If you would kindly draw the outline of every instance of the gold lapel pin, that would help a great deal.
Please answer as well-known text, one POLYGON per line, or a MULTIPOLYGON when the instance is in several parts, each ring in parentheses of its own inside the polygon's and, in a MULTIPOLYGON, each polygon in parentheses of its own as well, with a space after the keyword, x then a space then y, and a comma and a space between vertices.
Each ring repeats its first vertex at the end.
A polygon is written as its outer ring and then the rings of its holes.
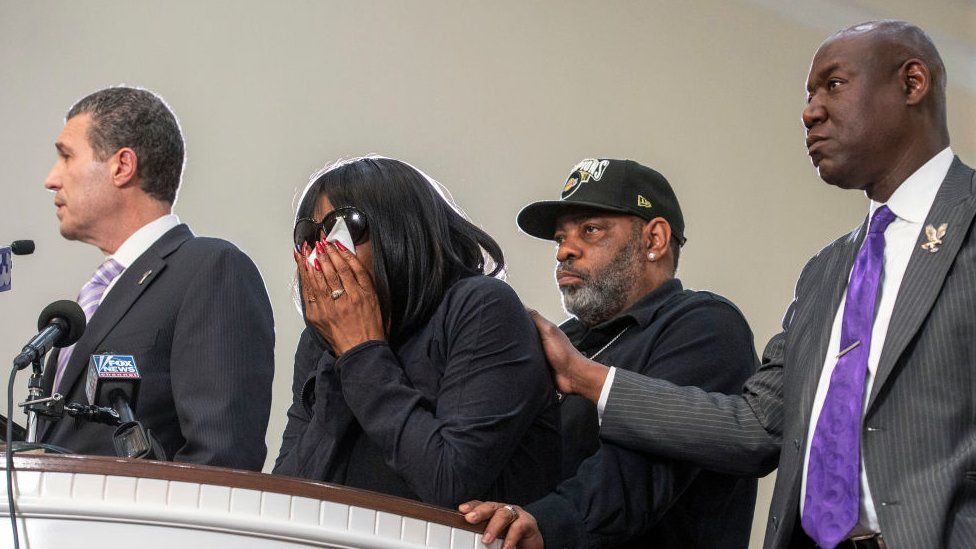
POLYGON ((948 223, 942 223, 937 229, 932 225, 930 224, 925 227, 925 234, 928 242, 922 244, 921 248, 930 252, 930 253, 934 253, 939 250, 939 246, 943 243, 942 239, 946 234, 948 223))
POLYGON ((147 270, 142 276, 138 282, 138 285, 142 285, 150 275, 152 272, 152 270, 147 270))

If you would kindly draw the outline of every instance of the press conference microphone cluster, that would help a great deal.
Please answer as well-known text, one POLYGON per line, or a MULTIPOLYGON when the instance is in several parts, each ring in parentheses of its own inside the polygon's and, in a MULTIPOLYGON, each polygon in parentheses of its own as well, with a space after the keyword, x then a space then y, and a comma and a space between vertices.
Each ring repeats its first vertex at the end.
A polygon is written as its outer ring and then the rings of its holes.
POLYGON ((113 442, 117 456, 131 458, 166 459, 165 452, 153 436, 135 417, 133 410, 137 401, 139 385, 141 378, 134 357, 130 355, 102 354, 91 356, 86 385, 86 393, 89 405, 97 407, 110 407, 118 414, 120 423, 113 436, 113 442))
POLYGON ((65 347, 73 344, 83 335, 86 325, 86 318, 84 312, 76 302, 69 300, 59 300, 47 306, 41 313, 38 320, 38 327, 39 333, 28 342, 21 352, 14 360, 15 367, 19 370, 40 359, 54 347, 65 347))

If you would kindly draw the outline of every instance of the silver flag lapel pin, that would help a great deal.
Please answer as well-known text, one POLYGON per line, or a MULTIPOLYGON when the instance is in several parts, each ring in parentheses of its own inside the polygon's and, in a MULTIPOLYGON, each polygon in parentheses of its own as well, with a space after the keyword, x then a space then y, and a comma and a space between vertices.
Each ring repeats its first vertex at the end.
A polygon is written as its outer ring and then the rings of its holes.
POLYGON ((928 241, 921 245, 921 248, 930 252, 930 253, 934 253, 939 250, 939 246, 943 243, 942 238, 946 235, 948 224, 943 222, 937 229, 934 226, 930 224, 925 227, 925 234, 928 241))

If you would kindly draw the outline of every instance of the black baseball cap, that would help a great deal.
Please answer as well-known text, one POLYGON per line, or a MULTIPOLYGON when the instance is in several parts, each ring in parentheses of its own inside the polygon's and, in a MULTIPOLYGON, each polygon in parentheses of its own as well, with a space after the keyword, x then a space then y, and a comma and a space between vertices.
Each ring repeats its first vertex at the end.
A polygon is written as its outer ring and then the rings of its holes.
POLYGON ((601 159, 584 159, 573 167, 565 183, 559 200, 541 201, 527 205, 517 215, 517 224, 521 230, 534 237, 552 241, 555 231, 557 218, 572 207, 587 207, 612 212, 632 215, 648 220, 660 217, 668 221, 673 235, 681 245, 685 243, 683 215, 674 192, 666 178, 658 172, 631 160, 601 159))

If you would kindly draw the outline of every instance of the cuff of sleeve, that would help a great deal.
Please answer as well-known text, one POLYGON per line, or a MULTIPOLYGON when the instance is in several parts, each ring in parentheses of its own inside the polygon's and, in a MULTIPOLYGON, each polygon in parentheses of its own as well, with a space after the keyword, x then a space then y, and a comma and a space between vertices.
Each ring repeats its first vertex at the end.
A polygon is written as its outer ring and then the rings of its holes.
POLYGON ((386 341, 378 340, 368 340, 351 348, 341 355, 335 362, 335 366, 336 370, 341 371, 344 365, 351 360, 354 360, 355 356, 375 347, 388 347, 388 343, 386 341))
POLYGON ((565 548, 573 548, 581 546, 582 530, 582 521, 577 515, 576 511, 565 498, 557 493, 553 493, 537 501, 525 506, 525 510, 536 519, 545 547, 558 549, 565 548))
POLYGON ((600 396, 597 403, 598 423, 602 426, 603 413, 608 401, 611 387, 615 377, 616 367, 610 367, 602 388, 600 396))

